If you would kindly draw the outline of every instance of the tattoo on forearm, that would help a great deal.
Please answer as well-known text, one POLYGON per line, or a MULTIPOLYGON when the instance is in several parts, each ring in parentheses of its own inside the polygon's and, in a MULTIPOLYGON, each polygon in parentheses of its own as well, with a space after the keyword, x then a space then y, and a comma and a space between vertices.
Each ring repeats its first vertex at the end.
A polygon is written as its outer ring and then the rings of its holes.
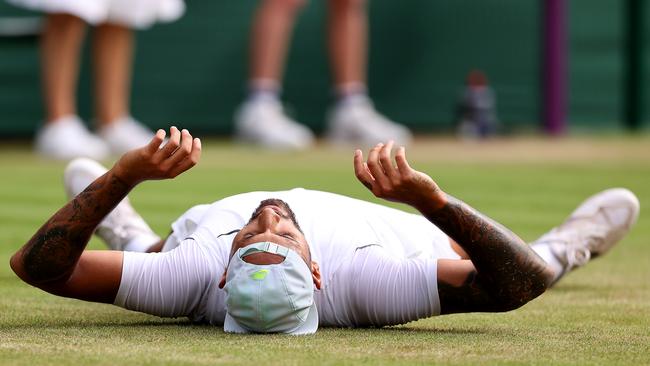
MULTIPOLYGON (((448 202, 441 208, 431 213, 426 213, 427 218, 458 243, 467 252, 477 272, 470 274, 462 288, 466 291, 462 296, 456 296, 458 309, 449 308, 447 312, 466 311, 496 311, 493 306, 496 302, 502 310, 519 307, 544 291, 550 279, 546 263, 518 236, 503 226, 476 211, 463 202, 448 195, 448 202), (462 304, 463 297, 473 298, 473 304, 462 304)), ((457 290, 454 286, 442 284, 439 290, 442 296, 457 290)))
POLYGON ((26 273, 34 283, 47 283, 66 279, 70 275, 96 227, 107 214, 125 197, 131 187, 113 175, 109 172, 95 181, 70 202, 51 217, 36 233, 22 249, 23 267, 26 273))

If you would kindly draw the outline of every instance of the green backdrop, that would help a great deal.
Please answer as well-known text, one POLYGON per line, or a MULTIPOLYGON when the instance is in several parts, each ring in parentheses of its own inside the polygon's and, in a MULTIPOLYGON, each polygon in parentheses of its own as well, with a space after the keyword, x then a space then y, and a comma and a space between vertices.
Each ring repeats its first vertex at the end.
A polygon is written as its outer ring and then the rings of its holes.
MULTIPOLYGON (((456 106, 466 73, 474 67, 486 72, 497 94, 499 117, 508 130, 536 130, 540 124, 541 2, 532 0, 464 0, 446 1, 414 0, 406 2, 371 0, 370 5, 371 30, 369 76, 370 93, 380 111, 418 131, 451 131, 456 106)), ((229 134, 232 129, 232 115, 244 94, 248 29, 257 0, 232 1, 188 1, 186 15, 175 23, 158 25, 150 30, 139 32, 132 100, 133 115, 152 127, 163 127, 173 123, 201 133, 229 134)), ((569 82, 569 117, 572 127, 619 128, 623 105, 623 2, 616 0, 571 0, 569 4, 569 82)), ((302 13, 294 33, 284 84, 284 98, 291 114, 318 132, 322 132, 327 109, 331 102, 331 89, 325 46, 325 1, 311 1, 302 13)), ((39 89, 37 39, 33 37, 11 38, 0 38, 0 136, 26 136, 32 134, 43 117, 39 89)), ((85 119, 92 121, 91 67, 86 44, 79 88, 79 110, 85 119)), ((0 3, 0 17, 35 15, 0 3)))

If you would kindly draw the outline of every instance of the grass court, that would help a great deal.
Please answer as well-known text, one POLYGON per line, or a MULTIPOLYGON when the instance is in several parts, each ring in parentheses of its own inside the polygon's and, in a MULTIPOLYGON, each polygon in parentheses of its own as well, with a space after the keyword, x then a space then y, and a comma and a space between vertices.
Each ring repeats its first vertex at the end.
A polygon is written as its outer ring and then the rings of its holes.
MULTIPOLYGON (((193 325, 184 319, 162 319, 109 306, 59 298, 23 284, 8 266, 10 255, 26 242, 39 226, 65 202, 62 180, 63 163, 43 160, 32 154, 29 146, 17 143, 0 145, 0 360, 0 364, 25 365, 58 364, 244 365, 363 364, 599 364, 650 364, 650 136, 622 136, 578 137, 557 140, 522 138, 469 144, 443 138, 421 138, 406 152, 412 166, 431 175, 443 189, 512 229, 529 242, 560 222, 586 197, 603 189, 618 185, 635 191, 641 202, 640 220, 629 236, 607 255, 569 275, 553 289, 517 311, 503 314, 464 314, 425 319, 402 326, 379 329, 320 329, 316 335, 303 337, 276 335, 228 335, 221 328, 193 325)), ((269 152, 235 145, 219 140, 203 140, 204 153, 200 164, 174 181, 145 182, 131 194, 133 204, 159 235, 167 234, 171 222, 193 204, 211 202, 228 195, 255 190, 281 190, 299 186, 335 192, 369 200, 373 199, 352 173, 352 149, 334 148, 323 145, 304 153, 269 152)), ((96 249, 104 247, 94 238, 89 247, 96 249)))

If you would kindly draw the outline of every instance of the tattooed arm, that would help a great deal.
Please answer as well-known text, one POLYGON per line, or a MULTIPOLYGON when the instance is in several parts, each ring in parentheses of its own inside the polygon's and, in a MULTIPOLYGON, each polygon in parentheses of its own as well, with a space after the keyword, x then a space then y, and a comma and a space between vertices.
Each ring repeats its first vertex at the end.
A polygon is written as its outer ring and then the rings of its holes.
POLYGON ((552 280, 552 273, 545 262, 522 240, 515 234, 503 226, 478 212, 462 201, 443 193, 444 205, 439 208, 424 203, 417 207, 420 212, 462 247, 469 256, 472 266, 468 266, 461 274, 455 272, 456 261, 439 261, 439 291, 443 313, 479 311, 504 311, 516 309, 543 293, 552 280), (456 277, 445 276, 452 272, 456 277))
POLYGON ((15 273, 26 282, 56 295, 101 302, 113 302, 121 280, 122 253, 109 251, 84 251, 93 232, 99 223, 136 185, 145 180, 173 178, 197 163, 200 156, 201 147, 199 139, 193 139, 187 130, 180 131, 172 126, 169 142, 162 148, 159 148, 166 134, 161 129, 147 146, 126 153, 115 165, 112 169, 89 185, 86 189, 52 216, 12 258, 10 264, 15 273))
POLYGON ((459 244, 469 256, 470 260, 438 260, 438 288, 442 313, 481 311, 505 311, 517 308, 544 292, 552 278, 552 274, 544 261, 539 257, 515 234, 506 228, 476 211, 463 202, 444 193, 429 176, 410 167, 406 159, 404 147, 399 148, 395 156, 396 167, 390 157, 392 141, 385 145, 380 144, 371 150, 365 164, 360 149, 355 152, 354 163, 356 176, 375 196, 389 200, 408 204, 417 209, 428 219, 459 244))
POLYGON ((86 300, 102 302, 112 302, 119 286, 121 275, 122 252, 107 252, 103 255, 93 252, 91 256, 97 266, 88 263, 87 258, 80 259, 89 240, 96 226, 126 195, 131 187, 110 171, 94 182, 81 193, 52 216, 11 259, 11 266, 15 273, 27 283, 56 295, 82 298, 86 300), (87 282, 88 292, 81 286, 80 281, 87 282), (95 281, 84 281, 89 278, 95 281), (87 269, 81 272, 77 269, 87 269), (81 296, 74 296, 77 292, 81 296), (89 270, 94 272, 89 275, 89 270))

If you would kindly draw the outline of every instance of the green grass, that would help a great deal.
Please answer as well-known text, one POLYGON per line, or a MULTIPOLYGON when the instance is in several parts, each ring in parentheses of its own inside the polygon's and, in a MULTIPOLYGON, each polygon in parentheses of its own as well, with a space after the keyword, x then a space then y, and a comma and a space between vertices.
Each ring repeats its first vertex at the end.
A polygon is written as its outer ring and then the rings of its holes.
MULTIPOLYGON (((650 213, 644 204, 650 201, 650 137, 583 138, 552 141, 531 139, 498 141, 481 144, 461 144, 442 139, 421 139, 410 151, 411 165, 430 174, 444 189, 512 228, 526 240, 532 240, 559 222, 587 195, 611 186, 626 186, 637 193, 642 204, 641 218, 631 234, 608 255, 567 276, 557 287, 517 311, 504 314, 466 314, 426 319, 398 327, 379 329, 320 329, 315 336, 295 337, 277 335, 255 336, 227 335, 218 327, 190 325, 185 319, 162 319, 109 306, 57 298, 21 283, 8 267, 8 259, 65 200, 61 184, 62 163, 41 160, 31 154, 25 145, 0 146, 0 364, 287 364, 471 364, 650 364, 650 213)), ((233 146, 219 141, 207 141, 202 163, 189 173, 172 181, 145 183, 132 194, 133 203, 159 234, 167 233, 169 223, 193 204, 209 202, 230 194, 253 190, 273 190, 302 186, 372 199, 351 173, 351 151, 321 147, 303 154, 273 153, 233 146)), ((90 247, 101 248, 99 241, 93 240, 90 247)))

